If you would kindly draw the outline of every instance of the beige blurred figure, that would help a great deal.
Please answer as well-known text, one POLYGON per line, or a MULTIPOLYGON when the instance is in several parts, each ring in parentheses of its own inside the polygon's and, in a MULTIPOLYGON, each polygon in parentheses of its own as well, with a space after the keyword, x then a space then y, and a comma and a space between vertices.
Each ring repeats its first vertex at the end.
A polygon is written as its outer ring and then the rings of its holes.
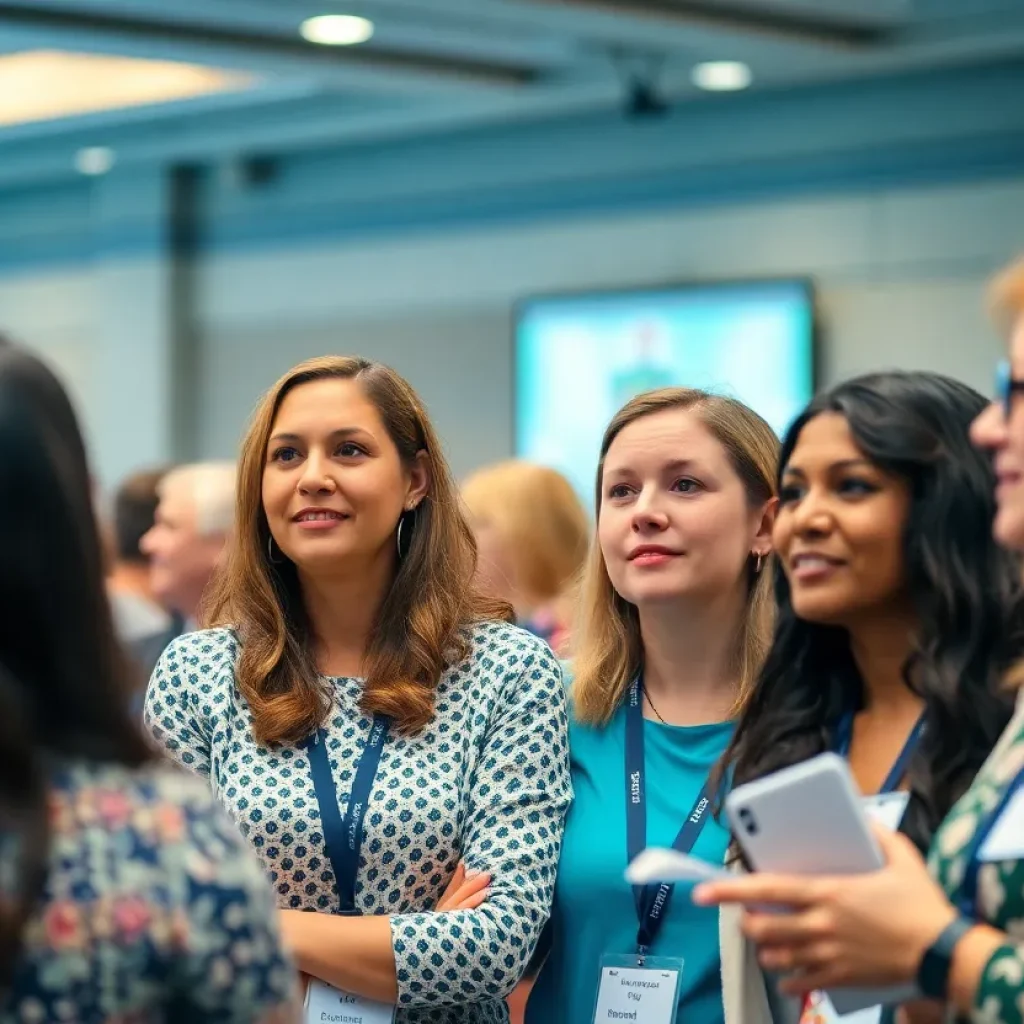
POLYGON ((173 621, 166 633, 143 644, 131 645, 132 651, 147 673, 151 671, 167 644, 181 633, 195 629, 202 598, 222 554, 234 521, 236 469, 232 462, 204 462, 183 465, 168 472, 159 483, 158 494, 159 500, 153 526, 142 538, 140 548, 149 559, 150 586, 155 599, 171 614, 173 621))
MULTIPOLYGON (((574 589, 588 550, 591 529, 588 517, 568 479, 551 468, 520 460, 507 460, 481 469, 465 480, 462 490, 478 545, 477 580, 486 592, 511 604, 519 624, 544 638, 560 658, 567 658, 571 651, 570 626, 574 609, 574 589)), ((508 999, 510 1024, 522 1024, 526 1003, 541 961, 536 957, 523 981, 508 999)))
POLYGON ((572 610, 572 588, 585 560, 590 536, 590 523, 584 509, 570 483, 554 469, 520 460, 507 460, 479 470, 464 482, 463 497, 469 510, 478 545, 478 581, 487 592, 512 604, 519 624, 545 638, 560 657, 567 657, 572 642, 569 633, 572 610))

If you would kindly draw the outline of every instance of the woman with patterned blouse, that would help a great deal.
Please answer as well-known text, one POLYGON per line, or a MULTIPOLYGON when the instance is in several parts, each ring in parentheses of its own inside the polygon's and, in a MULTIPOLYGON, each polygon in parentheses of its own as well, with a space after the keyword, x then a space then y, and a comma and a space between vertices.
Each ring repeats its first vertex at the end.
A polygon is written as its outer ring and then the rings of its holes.
POLYGON ((207 617, 216 627, 172 643, 154 673, 145 716, 153 736, 171 755, 206 778, 262 858, 276 888, 285 928, 301 969, 310 976, 307 1018, 321 1020, 319 1008, 347 1008, 366 1021, 497 1022, 507 1019, 503 1000, 519 981, 548 916, 570 790, 564 693, 558 663, 542 641, 500 620, 508 610, 479 596, 473 586, 476 548, 435 433, 413 389, 391 369, 356 358, 326 357, 296 366, 265 395, 244 442, 239 477, 237 529, 207 617))
MULTIPOLYGON (((1019 690, 1018 710, 974 782, 936 831, 927 865, 906 837, 878 828, 877 836, 887 863, 879 872, 855 877, 807 879, 759 874, 697 890, 700 900, 786 906, 790 913, 747 912, 743 930, 759 944, 762 965, 788 975, 781 987, 792 995, 816 989, 915 984, 922 998, 902 1010, 904 1017, 917 1024, 951 1015, 981 1024, 1020 1024, 1024 1017, 1024 729, 1024 690, 1019 690)), ((1024 406, 1016 399, 1024 387, 1024 263, 1004 274, 995 287, 996 305, 1012 326, 1011 361, 1000 370, 997 400, 978 417, 971 430, 973 442, 994 454, 998 482, 994 536, 1006 547, 1024 551, 1024 406)), ((1019 685, 1022 673, 1019 667, 1010 678, 1019 685)))
POLYGON ((270 889, 257 860, 209 793, 185 773, 156 763, 129 710, 130 673, 115 640, 83 443, 68 399, 55 379, 34 356, 0 345, 0 534, 0 602, 4 617, 0 655, 0 1022, 25 1024, 61 1021, 98 1023, 281 1024, 298 1019, 293 968, 282 952, 270 889))

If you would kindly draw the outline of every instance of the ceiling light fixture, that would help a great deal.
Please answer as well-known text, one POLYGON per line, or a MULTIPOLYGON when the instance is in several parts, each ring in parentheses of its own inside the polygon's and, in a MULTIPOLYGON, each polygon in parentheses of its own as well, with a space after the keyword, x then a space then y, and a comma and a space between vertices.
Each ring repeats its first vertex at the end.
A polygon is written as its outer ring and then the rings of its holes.
POLYGON ((89 176, 100 176, 109 172, 113 167, 116 161, 116 154, 111 148, 98 146, 84 148, 77 151, 74 160, 75 167, 81 174, 89 176))
POLYGON ((305 40, 317 44, 331 46, 342 46, 357 45, 365 42, 371 38, 374 32, 374 24, 368 19, 351 15, 322 15, 307 19, 300 25, 300 33, 305 40))
POLYGON ((694 85, 703 90, 710 91, 737 91, 745 89, 752 83, 752 73, 750 67, 743 62, 735 61, 711 61, 698 64, 693 68, 691 76, 694 85))

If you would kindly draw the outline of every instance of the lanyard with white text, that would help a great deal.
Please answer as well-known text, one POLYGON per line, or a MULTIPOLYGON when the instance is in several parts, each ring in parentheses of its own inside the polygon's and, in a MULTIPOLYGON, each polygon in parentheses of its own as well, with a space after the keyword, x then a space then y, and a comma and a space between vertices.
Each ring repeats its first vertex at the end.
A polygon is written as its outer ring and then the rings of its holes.
MULTIPOLYGON (((923 713, 915 724, 895 762, 879 790, 879 795, 894 793, 904 780, 911 760, 917 748, 924 730, 925 717, 923 713)), ((848 758, 852 740, 853 722, 854 715, 847 713, 840 721, 836 731, 835 752, 844 758, 848 758)))
MULTIPOLYGON (((642 681, 638 677, 629 689, 626 709, 625 754, 627 830, 627 853, 629 863, 646 848, 646 779, 644 745, 644 719, 642 707, 642 681)), ((662 926, 674 886, 664 883, 633 887, 639 925, 637 939, 637 954, 642 965, 662 926)), ((672 845, 677 851, 688 854, 692 851, 709 817, 709 783, 705 782, 696 801, 672 845)))
POLYGON ((327 750, 327 733, 321 728, 303 744, 309 757, 312 780, 319 809, 326 851, 337 884, 341 914, 356 914, 355 889, 363 837, 363 825, 372 789, 390 727, 389 719, 379 715, 374 717, 369 737, 357 764, 351 792, 344 818, 341 814, 327 750))

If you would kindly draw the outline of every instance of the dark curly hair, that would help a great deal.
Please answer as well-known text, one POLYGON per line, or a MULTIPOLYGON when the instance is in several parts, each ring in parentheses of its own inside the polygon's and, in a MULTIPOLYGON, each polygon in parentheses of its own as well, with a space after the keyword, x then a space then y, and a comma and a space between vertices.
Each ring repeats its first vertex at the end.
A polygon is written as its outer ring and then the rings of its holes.
MULTIPOLYGON (((912 500, 903 538, 906 582, 921 630, 904 669, 904 679, 925 701, 925 731, 908 768, 910 799, 901 829, 923 850, 936 828, 973 779, 1011 717, 1014 696, 1004 682, 1004 673, 1024 650, 1021 565, 1017 556, 998 547, 992 536, 995 478, 989 459, 969 444, 968 427, 987 401, 968 386, 937 374, 896 372, 862 376, 843 383, 815 398, 786 434, 780 457, 780 480, 806 423, 825 412, 842 414, 861 453, 880 468, 907 481, 912 500)), ((779 565, 774 571, 778 613, 771 649, 718 770, 718 786, 743 784, 833 748, 839 719, 863 706, 863 686, 845 629, 801 620, 794 612, 787 578, 779 565)))

